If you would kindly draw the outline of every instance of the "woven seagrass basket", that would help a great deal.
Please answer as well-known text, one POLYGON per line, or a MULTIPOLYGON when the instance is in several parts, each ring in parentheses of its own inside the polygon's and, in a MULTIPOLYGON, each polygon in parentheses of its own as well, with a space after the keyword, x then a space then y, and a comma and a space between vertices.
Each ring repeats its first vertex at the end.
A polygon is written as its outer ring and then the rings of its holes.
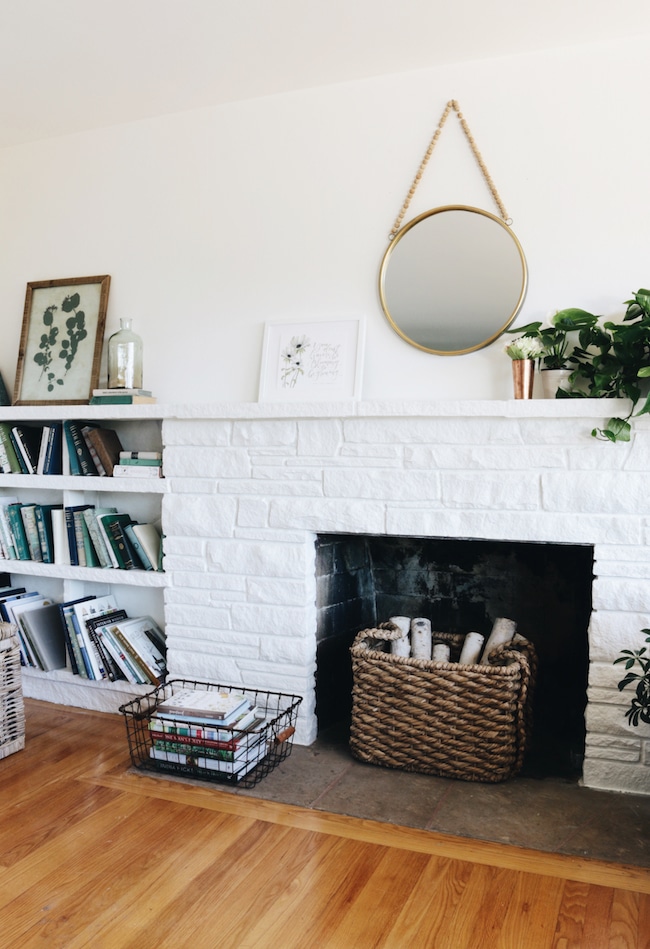
POLYGON ((23 749, 25 745, 25 723, 19 643, 16 627, 12 624, 0 623, 0 760, 13 753, 23 749))
POLYGON ((536 660, 534 646, 522 637, 492 651, 489 664, 459 665, 458 659, 465 636, 433 632, 433 642, 446 642, 450 647, 450 662, 443 662, 400 657, 390 654, 390 641, 402 634, 392 622, 359 632, 351 648, 353 679, 353 700, 350 746, 352 754, 360 760, 382 766, 471 781, 496 782, 508 779, 520 771, 530 735, 536 660))

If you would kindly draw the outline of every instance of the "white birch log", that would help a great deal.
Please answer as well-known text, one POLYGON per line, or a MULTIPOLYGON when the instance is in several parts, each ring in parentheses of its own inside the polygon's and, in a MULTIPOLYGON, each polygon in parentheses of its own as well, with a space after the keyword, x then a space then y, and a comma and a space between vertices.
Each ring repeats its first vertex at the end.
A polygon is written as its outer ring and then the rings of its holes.
POLYGON ((482 654, 480 662, 487 665, 489 656, 495 647, 511 641, 516 632, 516 623, 512 620, 507 618, 499 617, 494 622, 493 627, 482 654))
POLYGON ((398 626, 403 635, 398 639, 391 641, 390 648, 391 654, 403 657, 410 657, 411 651, 411 646, 409 636, 411 621, 410 617, 400 616, 392 616, 389 621, 398 626))
POLYGON ((448 644, 444 643, 435 643, 432 648, 432 660, 435 661, 449 662, 450 658, 450 648, 448 644))
POLYGON ((465 637, 461 651, 459 661, 460 664, 474 664, 478 663, 483 647, 486 638, 481 634, 472 630, 465 637))
POLYGON ((425 618, 414 618, 411 622, 411 654, 412 658, 431 660, 432 652, 432 644, 431 621, 425 618))

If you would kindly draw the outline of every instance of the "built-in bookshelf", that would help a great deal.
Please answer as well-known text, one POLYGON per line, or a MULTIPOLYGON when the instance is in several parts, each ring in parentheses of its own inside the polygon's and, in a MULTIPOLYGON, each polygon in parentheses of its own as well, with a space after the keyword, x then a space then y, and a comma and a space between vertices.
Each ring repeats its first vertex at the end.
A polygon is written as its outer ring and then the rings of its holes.
MULTIPOLYGON (((165 623, 164 591, 169 580, 163 570, 110 569, 26 560, 0 559, 0 570, 10 575, 12 585, 34 589, 58 603, 89 595, 104 596, 112 593, 129 615, 150 615, 163 630, 165 623)), ((36 474, 0 474, 0 497, 14 496, 24 503, 76 505, 92 504, 98 507, 113 506, 128 513, 140 523, 161 523, 162 499, 168 489, 164 478, 116 478, 105 476, 40 475, 36 474)), ((162 451, 162 414, 155 404, 132 406, 56 405, 0 407, 0 421, 37 425, 56 420, 81 419, 115 429, 125 450, 134 451, 162 451)), ((83 678, 66 669, 44 672, 31 668, 23 668, 23 687, 25 695, 49 701, 114 712, 125 702, 150 690, 152 686, 139 686, 125 681, 91 680, 83 678)))

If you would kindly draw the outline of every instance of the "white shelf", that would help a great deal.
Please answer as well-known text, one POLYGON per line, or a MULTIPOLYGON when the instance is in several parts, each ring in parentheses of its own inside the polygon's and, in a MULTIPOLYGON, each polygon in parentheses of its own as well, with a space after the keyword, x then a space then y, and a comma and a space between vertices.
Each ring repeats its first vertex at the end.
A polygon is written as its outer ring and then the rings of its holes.
POLYGON ((168 584, 167 575, 162 571, 147 571, 139 569, 130 570, 97 568, 59 564, 46 564, 41 562, 28 560, 0 560, 0 571, 21 575, 48 577, 65 580, 80 580, 85 582, 120 585, 131 585, 154 588, 165 588, 168 584))
POLYGON ((88 492, 97 491, 115 493, 161 494, 168 492, 168 485, 165 478, 121 478, 89 476, 36 475, 24 474, 0 474, 0 488, 43 489, 58 491, 70 490, 88 492))
POLYGON ((30 698, 104 712, 118 713, 121 706, 136 697, 145 695, 154 690, 154 685, 136 685, 125 681, 89 680, 64 669, 45 672, 30 668, 22 668, 21 673, 23 696, 30 698))

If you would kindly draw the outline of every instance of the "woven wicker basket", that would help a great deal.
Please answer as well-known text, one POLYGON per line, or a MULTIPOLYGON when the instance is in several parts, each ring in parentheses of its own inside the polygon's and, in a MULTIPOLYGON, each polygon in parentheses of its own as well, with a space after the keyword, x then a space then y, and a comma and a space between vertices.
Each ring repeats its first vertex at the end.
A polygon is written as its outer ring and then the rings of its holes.
POLYGON ((13 753, 23 749, 25 745, 25 724, 19 642, 16 627, 12 624, 0 623, 0 760, 13 753))
POLYGON ((514 776, 521 768, 530 733, 532 697, 536 667, 534 646, 522 637, 491 652, 490 664, 460 665, 457 661, 464 638, 460 635, 433 633, 434 641, 449 643, 451 662, 438 662, 394 656, 390 652, 390 641, 402 634, 391 622, 358 633, 351 648, 353 679, 353 702, 350 744, 351 753, 362 761, 388 767, 471 781, 498 782, 514 776))

